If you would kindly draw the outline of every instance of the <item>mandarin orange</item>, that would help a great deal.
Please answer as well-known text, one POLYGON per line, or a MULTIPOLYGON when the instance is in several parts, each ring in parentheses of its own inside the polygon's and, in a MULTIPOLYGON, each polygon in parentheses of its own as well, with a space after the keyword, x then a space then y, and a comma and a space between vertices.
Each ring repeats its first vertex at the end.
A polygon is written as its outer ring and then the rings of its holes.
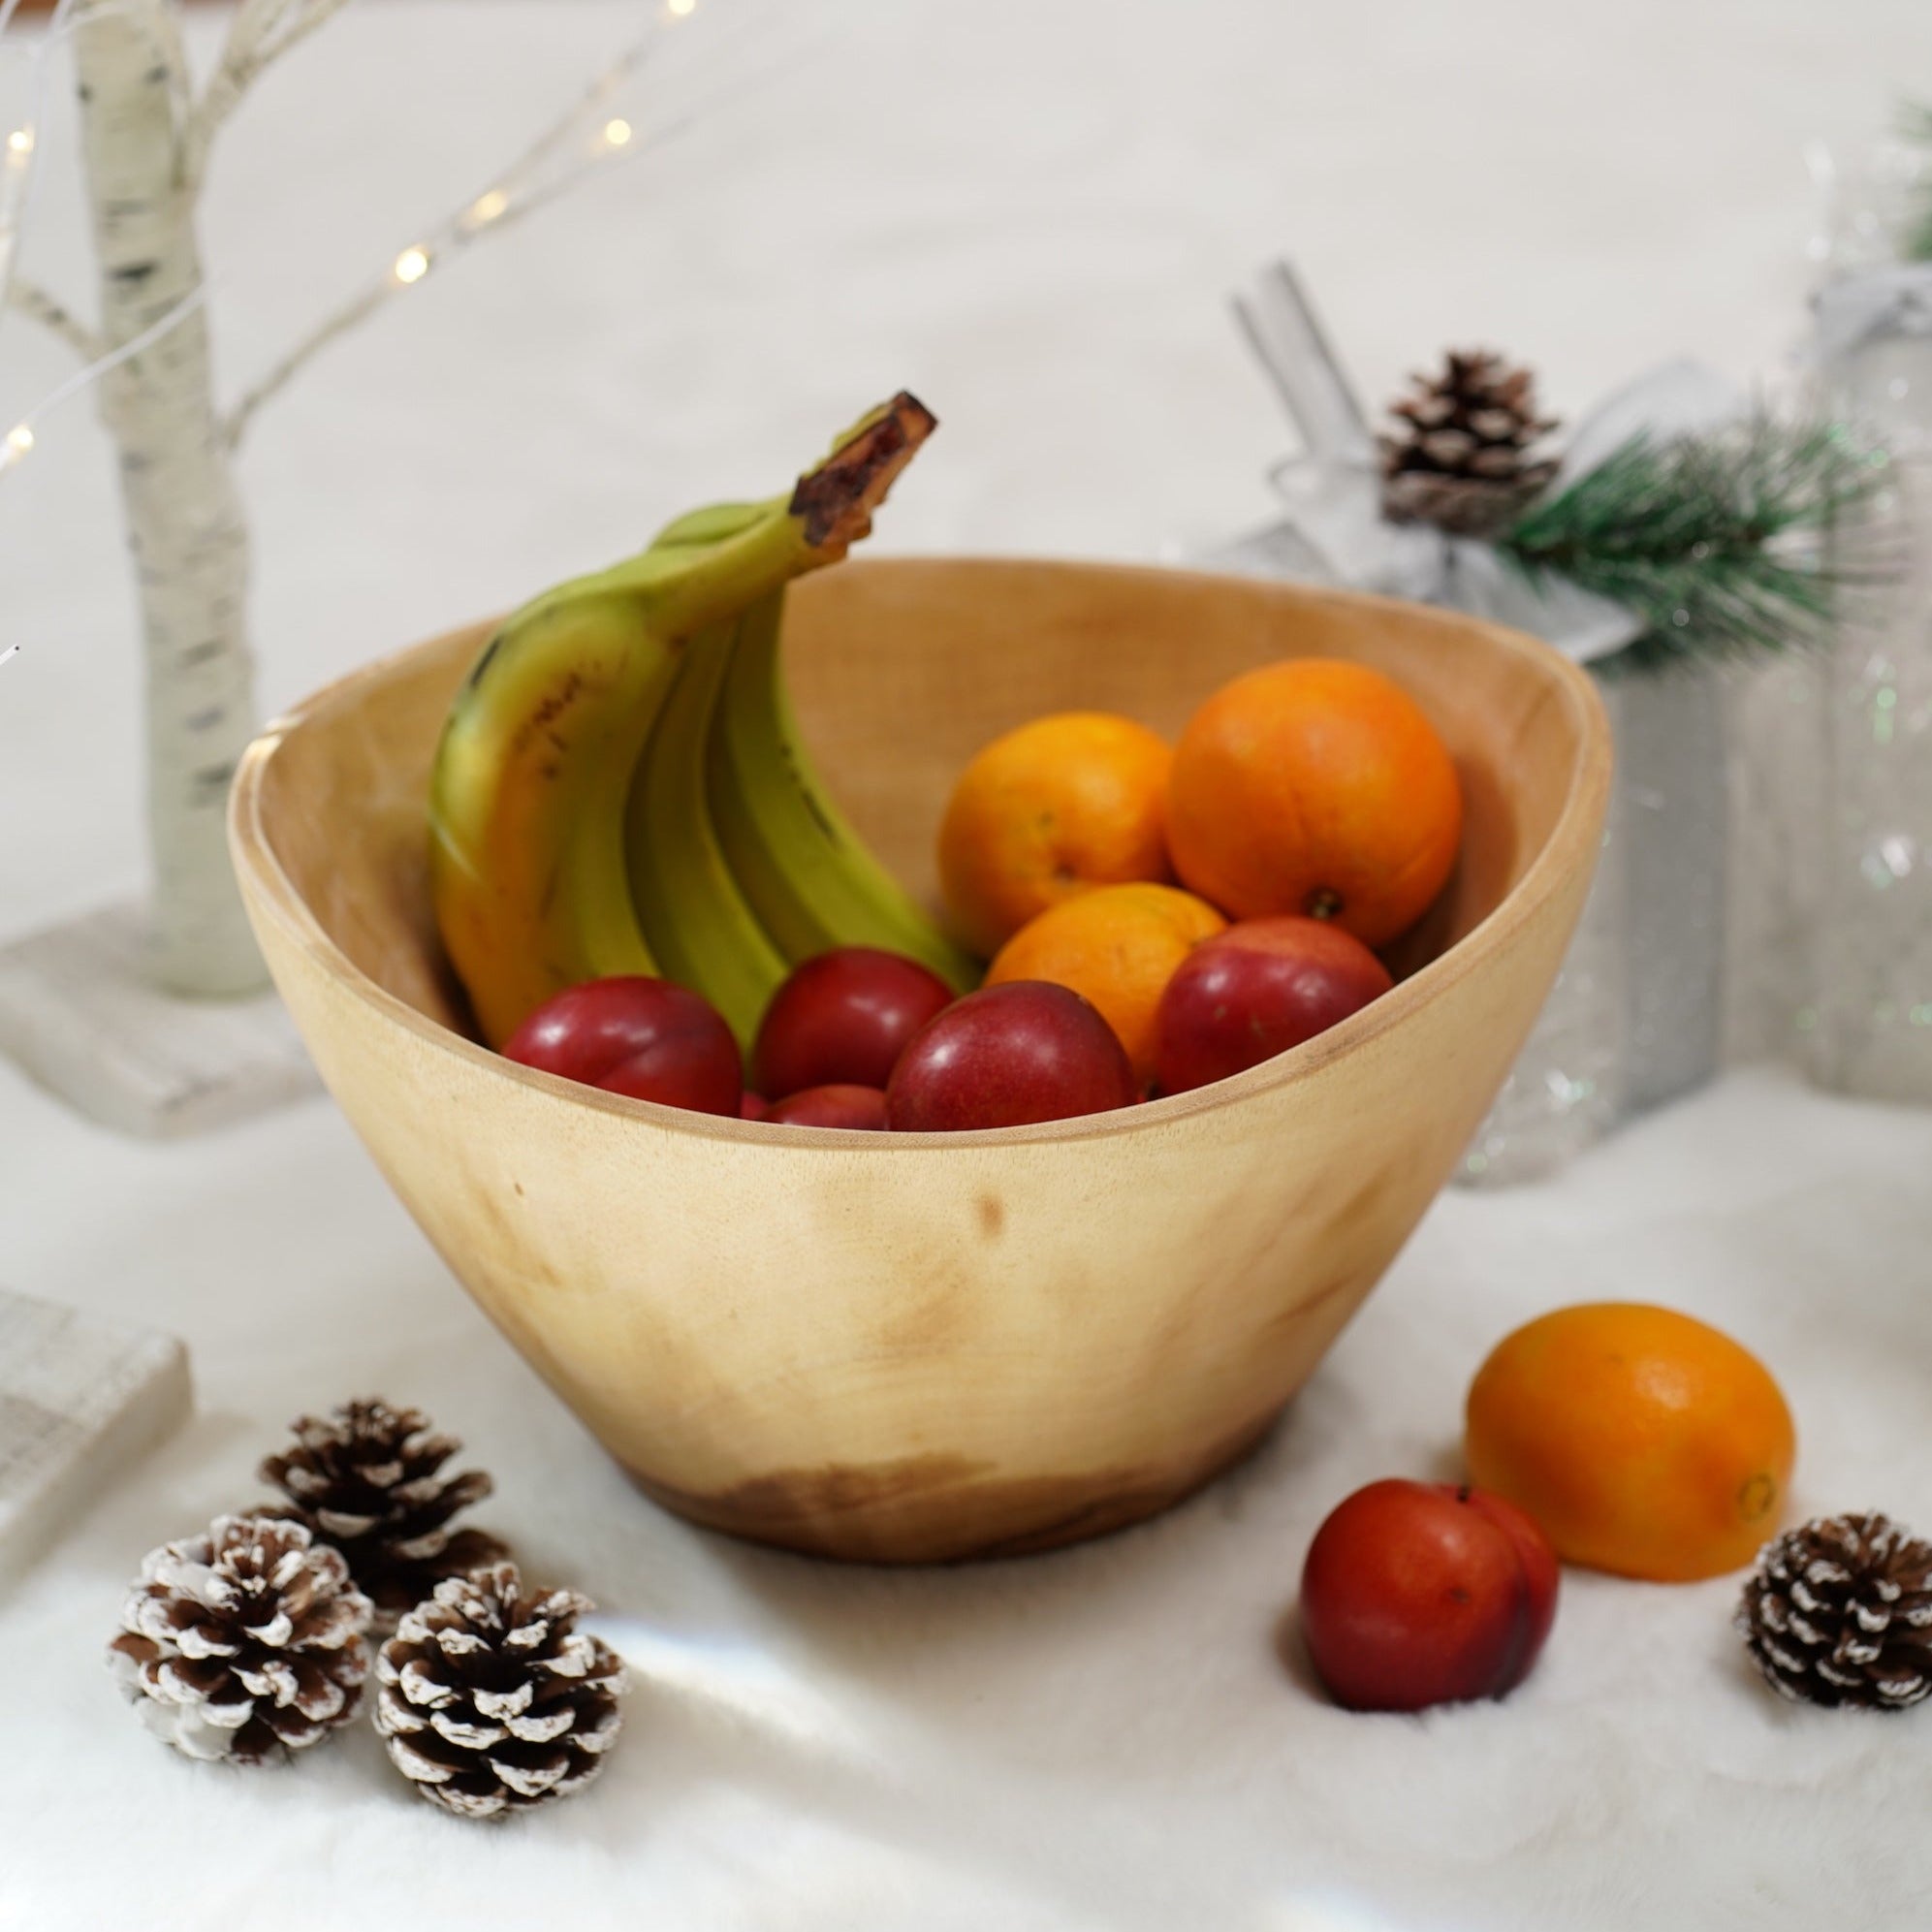
POLYGON ((1227 921, 1204 901, 1174 887, 1150 882, 1099 887, 1041 912, 1009 939, 994 960, 987 974, 988 985, 1010 980, 1046 980, 1081 993, 1108 1020, 1125 1049, 1143 1089, 1154 1081, 1157 1057, 1156 1012, 1168 981, 1196 945, 1225 929, 1227 921))
POLYGON ((1166 789, 1172 755, 1169 746, 1148 727, 1121 715, 1069 712, 1036 718, 984 746, 966 767, 949 801, 938 839, 940 888, 959 938, 988 957, 1039 912, 1100 885, 1172 879, 1165 842, 1166 789))

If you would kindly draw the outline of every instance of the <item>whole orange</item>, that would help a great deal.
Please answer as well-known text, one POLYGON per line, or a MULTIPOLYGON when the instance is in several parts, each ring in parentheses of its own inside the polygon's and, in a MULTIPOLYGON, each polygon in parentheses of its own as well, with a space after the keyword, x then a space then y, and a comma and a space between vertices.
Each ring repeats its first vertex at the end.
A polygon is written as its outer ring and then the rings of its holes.
POLYGON ((1169 845, 1182 883, 1237 918, 1291 913, 1331 919, 1372 947, 1389 941, 1414 923, 1443 886, 1455 862, 1462 825, 1462 795, 1451 756, 1419 706, 1391 679, 1368 667, 1338 660, 1289 659, 1245 674, 1212 695, 1193 715, 1177 745, 1169 790, 1169 845))
POLYGON ((1114 1027, 1144 1088, 1154 1081, 1157 1053, 1156 1015, 1167 982, 1196 945, 1225 929, 1227 923, 1211 904, 1178 888, 1151 882, 1101 887, 1049 908, 1028 923, 1001 949, 988 969, 987 984, 1019 979, 1051 981, 1081 993, 1114 1027))
POLYGON ((1645 1304, 1602 1303, 1564 1307, 1505 1336, 1479 1369, 1467 1395, 1466 1454, 1471 1479, 1514 1501, 1537 1521, 1566 1561, 1650 1580, 1690 1580, 1721 1574, 1747 1565, 1778 1527, 1794 1454, 1793 1421, 1778 1385, 1758 1359, 1723 1333, 1682 1313, 1645 1304))
POLYGON ((1034 719, 982 747, 960 776, 941 823, 937 864, 942 892, 958 935, 969 947, 989 957, 1037 913, 1099 885, 1172 879, 1165 842, 1166 790, 1172 756, 1169 746, 1148 727, 1124 716, 1073 712, 1034 719))

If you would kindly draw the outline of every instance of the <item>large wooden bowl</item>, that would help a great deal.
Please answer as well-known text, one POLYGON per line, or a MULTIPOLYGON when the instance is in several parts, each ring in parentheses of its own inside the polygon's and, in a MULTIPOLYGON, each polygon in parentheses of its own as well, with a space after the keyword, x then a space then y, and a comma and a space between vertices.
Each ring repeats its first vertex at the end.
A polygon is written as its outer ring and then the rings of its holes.
POLYGON ((325 1080, 404 1203, 480 1305, 649 1495, 693 1520, 763 1541, 843 1558, 912 1562, 1040 1549, 1111 1530, 1167 1506, 1251 1448, 1304 1380, 1406 1240, 1483 1117, 1552 982, 1593 868, 1611 769, 1607 728, 1588 679, 1531 639, 1444 613, 1299 587, 1187 574, 1047 563, 934 560, 853 563, 804 581, 792 597, 787 649, 801 716, 859 825, 908 880, 930 887, 933 834, 951 778, 981 743, 1033 713, 1081 706, 1119 709, 1171 733, 1220 681, 1280 654, 1338 654, 1385 668, 1416 695, 1453 748, 1467 794, 1467 838, 1457 876, 1409 947, 1409 975, 1379 1002, 1310 1045, 1228 1083, 1116 1114, 1035 1127, 949 1135, 872 1135, 729 1123, 599 1093, 507 1062, 467 1038, 428 908, 424 800, 444 710, 486 628, 453 634, 353 675, 270 728, 247 754, 234 796, 233 845, 255 932, 325 1080))

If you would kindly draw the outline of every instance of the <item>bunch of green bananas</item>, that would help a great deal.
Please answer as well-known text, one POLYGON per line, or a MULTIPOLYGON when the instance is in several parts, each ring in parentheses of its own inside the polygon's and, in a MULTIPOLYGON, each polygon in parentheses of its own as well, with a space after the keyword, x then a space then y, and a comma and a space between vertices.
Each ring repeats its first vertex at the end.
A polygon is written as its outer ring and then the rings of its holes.
POLYGON ((784 586, 792 578, 841 558, 936 422, 903 392, 859 424, 786 497, 702 509, 670 524, 641 555, 546 593, 507 619, 483 649, 455 699, 437 753, 429 799, 433 903, 443 938, 486 1041, 498 1047, 533 1008, 566 987, 615 973, 662 975, 704 995, 748 1045, 772 995, 796 964, 837 945, 877 945, 922 961, 962 991, 977 983, 979 964, 954 945, 876 861, 834 806, 797 735, 778 652, 784 586))

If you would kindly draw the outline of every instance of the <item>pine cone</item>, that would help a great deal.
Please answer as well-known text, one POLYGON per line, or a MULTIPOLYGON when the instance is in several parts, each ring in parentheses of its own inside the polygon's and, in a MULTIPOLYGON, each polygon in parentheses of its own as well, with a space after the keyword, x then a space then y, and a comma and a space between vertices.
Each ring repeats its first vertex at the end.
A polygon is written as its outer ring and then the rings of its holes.
POLYGON ((471 1528, 453 1532, 447 1525, 458 1512, 491 1493, 492 1479, 480 1470, 444 1477, 439 1467, 462 1446, 457 1439, 436 1433, 422 1412, 373 1399, 347 1403, 323 1419, 305 1415, 293 1425, 297 1441, 286 1450, 264 1461, 258 1473, 289 1496, 292 1507, 275 1511, 302 1522, 323 1541, 340 1550, 359 1588, 371 1598, 381 1629, 428 1597, 440 1581, 505 1559, 509 1548, 496 1537, 471 1528))
POLYGON ((1815 1519, 1767 1544, 1743 1594, 1735 1621, 1755 1661, 1775 1690, 1789 1698, 1825 1704, 1901 1710, 1932 1694, 1932 1545, 1914 1538, 1881 1513, 1815 1519))
POLYGON ((223 1516, 203 1536, 159 1547, 146 1556, 122 1614, 123 1631, 109 1646, 109 1663, 149 1728, 189 1758, 252 1763, 313 1745, 355 1714, 369 1668, 370 1603, 352 1585, 340 1553, 314 1543, 305 1526, 267 1517, 223 1516))
POLYGON ((1381 438, 1383 515, 1394 523, 1429 522, 1449 534, 1481 537, 1499 532, 1547 486, 1559 467, 1554 460, 1533 459, 1532 446, 1557 426, 1555 420, 1536 417, 1533 374, 1486 351, 1449 352, 1441 376, 1412 376, 1415 394, 1391 405, 1390 413, 1407 427, 1381 438))
POLYGON ((514 1565, 506 1563, 439 1585, 432 1600, 408 1613, 379 1654, 376 1724, 393 1760, 428 1799, 464 1817, 485 1818, 574 1794, 595 1778, 620 1726, 624 1667, 601 1638, 575 1630, 575 1619, 592 1605, 569 1590, 526 1594, 514 1565))

